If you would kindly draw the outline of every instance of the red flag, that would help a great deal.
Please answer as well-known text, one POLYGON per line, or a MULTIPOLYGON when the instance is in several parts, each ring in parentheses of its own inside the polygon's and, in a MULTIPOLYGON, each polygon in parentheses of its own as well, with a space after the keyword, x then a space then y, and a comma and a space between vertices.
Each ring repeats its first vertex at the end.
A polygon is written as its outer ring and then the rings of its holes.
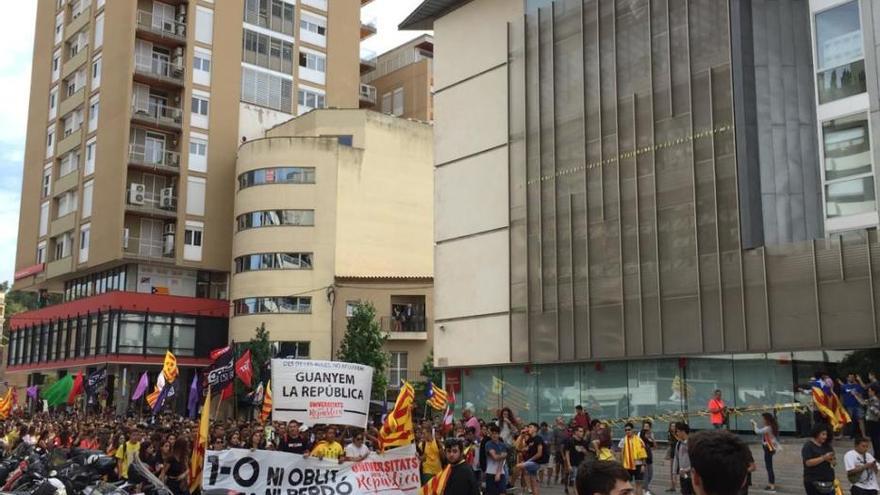
POLYGON ((84 380, 82 371, 79 371, 75 378, 67 400, 68 404, 71 405, 74 403, 76 396, 82 394, 84 390, 84 380))
POLYGON ((210 351, 210 358, 212 361, 216 361, 222 355, 230 350, 230 346, 226 346, 221 348, 220 348, 210 351))
POLYGON ((236 361, 235 368, 235 372, 239 379, 249 387, 247 388, 251 388, 252 376, 252 364, 250 351, 249 349, 236 361))
POLYGON ((222 390, 221 394, 220 401, 225 400, 232 397, 234 392, 234 382, 235 381, 231 382, 222 390))

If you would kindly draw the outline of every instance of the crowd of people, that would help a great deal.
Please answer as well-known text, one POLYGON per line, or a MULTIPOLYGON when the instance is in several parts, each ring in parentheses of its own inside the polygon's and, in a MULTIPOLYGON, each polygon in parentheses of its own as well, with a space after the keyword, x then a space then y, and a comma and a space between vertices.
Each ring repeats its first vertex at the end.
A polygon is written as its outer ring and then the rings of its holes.
MULTIPOLYGON (((656 438, 652 421, 625 424, 620 438, 613 441, 611 427, 577 406, 570 417, 557 417, 552 424, 520 421, 512 410, 504 407, 493 417, 476 418, 470 403, 450 426, 427 420, 415 424, 415 447, 420 460, 423 485, 451 465, 445 494, 496 495, 513 491, 538 495, 549 485, 558 485, 568 494, 650 495, 653 488, 655 459, 663 458, 671 483, 666 492, 729 495, 747 493, 756 464, 749 449, 740 438, 726 431, 726 407, 718 390, 707 404, 709 418, 715 429, 693 433, 686 422, 671 422, 663 440, 656 438)), ((136 457, 176 495, 189 494, 189 464, 197 420, 166 414, 150 419, 94 415, 86 416, 57 412, 12 417, 0 423, 0 442, 9 450, 22 443, 48 450, 75 447, 98 450, 117 458, 117 477, 138 483, 137 474, 129 468, 136 457)), ((209 433, 208 450, 236 448, 282 451, 334 462, 361 461, 377 450, 379 431, 374 427, 363 429, 320 424, 308 427, 295 421, 262 423, 243 419, 213 420, 209 433)), ((841 385, 843 400, 853 419, 853 447, 844 457, 844 465, 853 495, 878 495, 878 464, 870 451, 880 406, 877 383, 865 384, 852 374, 841 385), (857 399, 855 405, 844 394, 857 399)), ((809 495, 830 494, 839 486, 835 471, 834 431, 825 423, 818 420, 802 449, 804 491, 809 495)), ((775 415, 766 412, 751 425, 761 444, 770 492, 776 489, 773 459, 780 450, 779 427, 775 415)))

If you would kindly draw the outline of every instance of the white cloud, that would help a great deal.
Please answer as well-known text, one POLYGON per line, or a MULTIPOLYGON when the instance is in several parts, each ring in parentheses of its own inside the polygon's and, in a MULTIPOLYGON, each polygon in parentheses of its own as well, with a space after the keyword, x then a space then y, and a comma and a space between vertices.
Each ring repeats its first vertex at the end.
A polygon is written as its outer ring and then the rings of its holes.
POLYGON ((414 38, 430 31, 398 31, 397 26, 424 0, 375 0, 362 9, 362 20, 367 21, 375 19, 377 26, 377 34, 362 43, 362 48, 373 51, 379 54, 402 44, 414 38))

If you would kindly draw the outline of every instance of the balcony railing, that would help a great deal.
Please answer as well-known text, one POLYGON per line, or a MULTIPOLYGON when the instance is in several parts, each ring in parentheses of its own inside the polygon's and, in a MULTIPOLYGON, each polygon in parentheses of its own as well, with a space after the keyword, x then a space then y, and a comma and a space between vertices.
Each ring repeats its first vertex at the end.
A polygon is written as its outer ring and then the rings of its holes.
POLYGON ((151 12, 140 10, 137 13, 137 25, 138 29, 143 30, 161 37, 186 42, 186 24, 173 19, 156 16, 151 12))
POLYGON ((360 24, 360 38, 362 41, 367 38, 377 33, 377 18, 373 18, 368 20, 362 20, 360 24))
POLYGON ((360 52, 360 70, 361 74, 375 70, 377 65, 377 61, 378 55, 373 50, 362 49, 360 52))
POLYGON ((157 146, 146 146, 142 144, 132 143, 129 147, 129 162, 136 164, 149 167, 168 167, 177 170, 180 165, 180 154, 176 152, 167 150, 157 146))
POLYGON ((402 317, 385 316, 380 318, 381 327, 383 331, 397 333, 404 332, 411 332, 415 333, 422 332, 426 332, 427 324, 426 326, 427 318, 423 315, 412 315, 414 316, 402 317))
POLYGON ((161 80, 179 84, 183 84, 185 73, 184 67, 164 60, 145 55, 137 55, 135 58, 135 72, 147 76, 161 80))
POLYGON ((138 121, 159 126, 165 126, 177 129, 181 128, 183 114, 181 109, 162 104, 156 104, 154 103, 144 104, 136 102, 132 107, 132 118, 138 121))
POLYGON ((367 84, 361 83, 359 87, 359 93, 360 101, 374 105, 377 100, 377 87, 367 84))
POLYGON ((174 238, 151 238, 131 237, 123 235, 123 251, 126 257, 137 259, 173 261, 175 254, 174 238))

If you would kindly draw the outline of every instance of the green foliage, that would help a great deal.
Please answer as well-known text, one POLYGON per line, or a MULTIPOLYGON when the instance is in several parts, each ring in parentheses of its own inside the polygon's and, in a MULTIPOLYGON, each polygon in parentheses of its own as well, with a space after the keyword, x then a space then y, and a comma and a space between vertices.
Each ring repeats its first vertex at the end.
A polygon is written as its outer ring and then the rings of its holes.
POLYGON ((271 347, 269 339, 269 332, 266 328, 265 323, 261 323, 259 327, 256 328, 254 338, 253 336, 247 345, 251 352, 255 384, 261 381, 268 379, 268 373, 267 369, 271 356, 271 347))
POLYGON ((386 336, 376 319, 376 309, 370 302, 360 302, 354 309, 353 316, 349 319, 346 330, 337 355, 339 360, 370 366, 374 369, 372 391, 373 398, 382 398, 388 384, 386 373, 389 359, 383 348, 386 336))
POLYGON ((867 381, 868 373, 872 371, 876 373, 880 372, 880 349, 865 349, 855 351, 844 358, 839 365, 838 369, 841 375, 844 376, 849 373, 856 373, 867 381))
POLYGON ((442 371, 434 369, 434 362, 433 349, 432 349, 422 366, 419 374, 426 380, 441 386, 442 384, 442 371))
POLYGON ((49 294, 47 300, 41 302, 37 292, 30 292, 11 290, 11 285, 7 280, 0 283, 0 292, 5 292, 5 319, 3 331, 4 339, 9 333, 10 318, 16 314, 37 309, 44 306, 54 304, 61 302, 61 294, 49 294))

